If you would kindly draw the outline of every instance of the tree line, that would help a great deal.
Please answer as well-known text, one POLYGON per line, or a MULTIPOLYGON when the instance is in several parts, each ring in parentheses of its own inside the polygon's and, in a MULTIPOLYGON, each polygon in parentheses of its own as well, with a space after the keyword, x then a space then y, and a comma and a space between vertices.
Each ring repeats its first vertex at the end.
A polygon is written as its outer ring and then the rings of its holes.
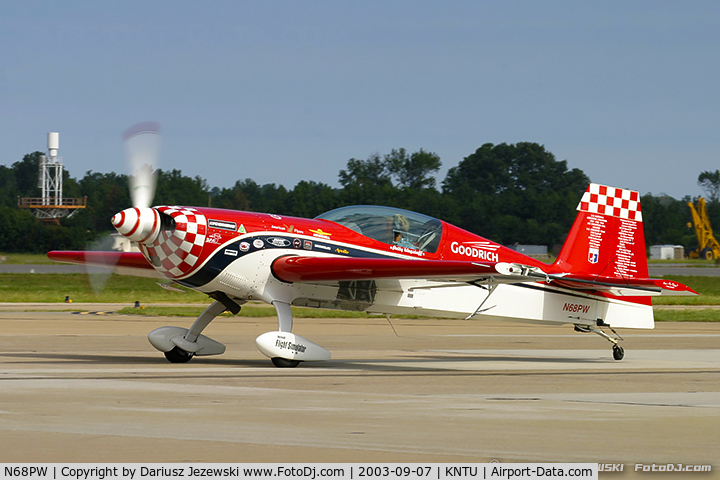
MULTIPOLYGON (((581 169, 568 168, 567 161, 558 159, 538 143, 522 142, 515 144, 485 144, 451 168, 439 185, 435 176, 442 165, 439 155, 421 149, 413 154, 400 147, 384 155, 374 154, 364 159, 350 158, 337 176, 341 187, 335 188, 320 182, 302 180, 291 189, 275 184, 260 185, 251 179, 244 179, 227 188, 210 187, 204 178, 184 176, 180 170, 159 170, 154 204, 200 206, 274 213, 291 216, 312 217, 341 206, 355 204, 388 205, 415 211, 445 220, 462 228, 503 244, 534 244, 552 246, 563 243, 576 214, 576 207, 590 180, 581 169)), ((89 172, 77 180, 64 171, 63 192, 65 197, 87 197, 87 208, 57 225, 41 224, 27 210, 17 208, 17 197, 39 197, 38 175, 41 152, 34 152, 8 167, 0 167, 0 252, 45 252, 52 249, 84 249, 101 235, 112 230, 110 217, 131 205, 126 174, 89 172)), ((689 195, 680 200, 664 195, 645 194, 641 198, 647 245, 660 244, 678 244, 690 249, 696 245, 694 231, 686 226, 691 217, 687 204, 689 195)), ((708 194, 708 208, 712 223, 720 226, 720 172, 702 172, 697 182, 708 194)))

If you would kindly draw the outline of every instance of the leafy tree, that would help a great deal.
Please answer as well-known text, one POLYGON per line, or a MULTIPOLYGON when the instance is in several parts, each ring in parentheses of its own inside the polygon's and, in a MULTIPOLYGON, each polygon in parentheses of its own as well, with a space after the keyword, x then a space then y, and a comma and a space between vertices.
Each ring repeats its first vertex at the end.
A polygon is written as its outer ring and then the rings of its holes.
POLYGON ((414 189, 435 188, 435 178, 428 176, 432 173, 436 173, 440 168, 442 164, 438 155, 431 152, 427 152, 422 149, 409 155, 403 147, 399 149, 393 149, 390 154, 386 155, 384 161, 386 170, 397 178, 399 185, 406 188, 414 189))
POLYGON ((14 172, 19 195, 25 197, 39 197, 41 194, 38 186, 40 158, 43 154, 37 150, 35 153, 25 155, 22 161, 16 162, 12 165, 14 172))
POLYGON ((348 161, 346 169, 341 170, 339 174, 339 182, 345 187, 353 186, 368 187, 382 187, 391 185, 391 177, 387 167, 387 163, 381 158, 379 154, 373 154, 366 160, 360 160, 352 158, 348 161))
POLYGON ((14 168, 4 166, 0 166, 0 206, 11 207, 15 207, 17 204, 18 190, 14 168))
POLYGON ((641 196, 642 213, 646 244, 648 247, 652 245, 665 244, 683 245, 686 250, 697 247, 697 240, 693 229, 688 229, 687 224, 692 221, 690 212, 687 203, 691 199, 687 197, 679 201, 664 194, 656 196, 648 194, 641 196))
POLYGON ((88 171, 79 182, 80 195, 88 197, 86 210, 78 213, 75 223, 84 224, 87 228, 96 232, 101 232, 112 230, 110 219, 117 213, 131 206, 127 176, 114 173, 105 174, 97 172, 88 171))
POLYGON ((157 173, 157 184, 155 196, 153 204, 160 205, 207 206, 209 199, 209 188, 205 179, 199 176, 193 178, 182 175, 181 171, 177 169, 166 171, 159 169, 157 173))
POLYGON ((454 199, 459 207, 460 227, 477 232, 502 243, 526 243, 551 245, 562 242, 563 236, 573 221, 578 200, 589 182, 589 178, 579 169, 568 170, 566 161, 557 161, 553 154, 537 143, 524 142, 513 145, 504 144, 494 145, 490 143, 485 144, 450 170, 443 182, 443 193, 454 199))
POLYGON ((212 202, 212 206, 218 208, 241 210, 245 211, 250 210, 249 201, 243 190, 243 182, 237 181, 233 187, 220 189, 214 188, 211 194, 212 202))
POLYGON ((339 206, 338 197, 334 189, 325 184, 312 181, 306 181, 302 180, 288 194, 287 204, 288 208, 286 214, 294 216, 312 218, 322 213, 333 209, 339 206))
POLYGON ((697 183, 706 193, 711 203, 716 203, 720 198, 720 170, 715 170, 714 172, 704 171, 699 174, 697 183))

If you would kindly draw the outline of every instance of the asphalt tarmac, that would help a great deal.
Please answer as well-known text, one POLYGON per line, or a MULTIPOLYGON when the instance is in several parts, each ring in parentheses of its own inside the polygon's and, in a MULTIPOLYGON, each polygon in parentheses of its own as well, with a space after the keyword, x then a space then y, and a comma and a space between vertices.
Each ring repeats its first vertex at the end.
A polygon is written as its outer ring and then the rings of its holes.
POLYGON ((664 478, 720 478, 720 323, 660 323, 652 331, 622 330, 625 360, 613 361, 610 344, 599 336, 572 332, 573 328, 433 319, 325 319, 296 319, 294 331, 334 352, 330 362, 301 365, 294 369, 277 369, 255 349, 254 338, 277 327, 274 318, 220 317, 204 333, 228 346, 225 355, 214 357, 197 357, 187 364, 171 364, 147 342, 146 333, 162 325, 190 326, 192 318, 124 316, 111 313, 114 305, 50 305, 55 309, 90 310, 99 313, 79 314, 72 311, 28 311, 44 307, 1 304, 0 315, 0 462, 466 462, 589 462, 624 464, 624 471, 613 478, 651 478, 653 474, 632 472, 636 464, 710 464, 712 473, 676 475, 664 478))

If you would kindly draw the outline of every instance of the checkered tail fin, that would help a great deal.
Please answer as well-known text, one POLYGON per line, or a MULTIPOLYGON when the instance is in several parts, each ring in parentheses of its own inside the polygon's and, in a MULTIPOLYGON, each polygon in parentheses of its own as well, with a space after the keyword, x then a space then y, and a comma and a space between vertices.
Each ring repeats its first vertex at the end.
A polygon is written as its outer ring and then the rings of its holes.
POLYGON ((590 183, 577 208, 578 214, 570 232, 557 260, 553 266, 555 271, 594 276, 621 278, 648 278, 647 258, 639 192, 590 183))

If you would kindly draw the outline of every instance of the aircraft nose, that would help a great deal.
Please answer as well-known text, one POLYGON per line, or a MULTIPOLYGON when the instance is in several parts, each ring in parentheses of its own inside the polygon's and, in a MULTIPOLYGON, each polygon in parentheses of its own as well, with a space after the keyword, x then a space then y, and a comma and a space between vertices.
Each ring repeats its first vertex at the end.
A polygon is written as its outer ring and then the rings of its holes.
POLYGON ((153 208, 145 207, 138 208, 134 207, 122 211, 114 215, 111 220, 113 225, 119 233, 133 241, 140 243, 152 244, 157 238, 161 228, 160 216, 157 210, 153 208))
MULTIPOLYGON (((204 244, 207 231, 207 221, 203 213, 194 208, 174 206, 160 206, 153 209, 141 210, 138 231, 144 224, 151 233, 150 240, 143 241, 139 246, 141 251, 156 270, 168 277, 174 279, 185 277, 193 273, 202 263, 200 259, 204 244), (151 223, 149 210, 153 210, 158 217, 158 226, 159 234, 149 227, 151 223)), ((122 225, 130 231, 138 221, 127 210, 119 214, 126 213, 126 218, 122 219, 118 218, 117 223, 122 225)))

